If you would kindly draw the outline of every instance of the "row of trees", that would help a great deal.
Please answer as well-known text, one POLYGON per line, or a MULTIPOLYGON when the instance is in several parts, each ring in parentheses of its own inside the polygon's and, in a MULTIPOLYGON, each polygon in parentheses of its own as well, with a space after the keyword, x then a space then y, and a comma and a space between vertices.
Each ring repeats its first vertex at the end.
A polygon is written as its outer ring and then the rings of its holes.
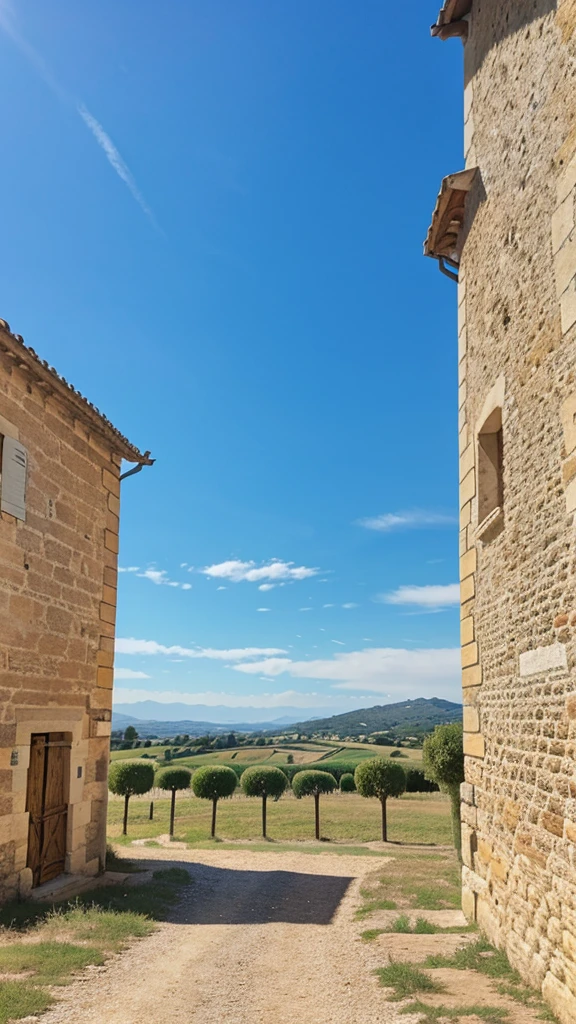
MULTIPOLYGON (((154 786, 171 792, 170 835, 174 834, 176 793, 191 787, 196 797, 212 801, 211 837, 215 837, 218 800, 233 795, 239 783, 245 795, 262 799, 262 836, 267 836, 267 802, 270 797, 277 801, 289 786, 288 776, 281 769, 270 765, 252 766, 243 772, 240 779, 232 768, 222 765, 205 765, 193 773, 187 768, 166 768, 155 774, 153 765, 118 761, 111 767, 109 782, 111 791, 124 797, 123 834, 127 832, 129 799, 132 795, 145 794, 154 786)), ((424 769, 427 777, 448 793, 451 800, 455 847, 461 851, 459 789, 463 777, 462 727, 457 724, 438 726, 425 742, 423 751, 424 769)), ((362 797, 378 799, 381 805, 382 839, 387 842, 387 799, 400 797, 406 790, 407 776, 402 766, 393 760, 378 757, 359 763, 353 774, 344 772, 339 783, 344 791, 357 790, 362 797)), ((314 797, 316 838, 320 840, 320 797, 337 789, 336 776, 326 771, 309 769, 297 772, 292 779, 292 790, 298 799, 309 796, 314 797)))

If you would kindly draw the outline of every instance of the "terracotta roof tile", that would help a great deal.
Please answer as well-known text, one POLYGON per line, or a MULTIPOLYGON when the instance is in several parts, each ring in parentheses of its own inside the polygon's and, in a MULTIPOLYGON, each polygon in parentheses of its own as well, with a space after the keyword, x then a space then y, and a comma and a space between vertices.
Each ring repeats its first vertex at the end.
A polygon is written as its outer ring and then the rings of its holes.
POLYGON ((431 34, 444 39, 455 33, 451 32, 449 26, 461 21, 471 10, 473 0, 446 0, 438 15, 437 22, 431 28, 431 34))
POLYGON ((149 452, 141 453, 95 406, 70 384, 46 361, 41 359, 33 349, 26 345, 22 337, 11 332, 8 323, 0 318, 0 351, 7 355, 19 368, 28 372, 38 386, 48 393, 60 399, 70 412, 110 445, 112 452, 130 462, 136 462, 148 465, 153 463, 149 452))

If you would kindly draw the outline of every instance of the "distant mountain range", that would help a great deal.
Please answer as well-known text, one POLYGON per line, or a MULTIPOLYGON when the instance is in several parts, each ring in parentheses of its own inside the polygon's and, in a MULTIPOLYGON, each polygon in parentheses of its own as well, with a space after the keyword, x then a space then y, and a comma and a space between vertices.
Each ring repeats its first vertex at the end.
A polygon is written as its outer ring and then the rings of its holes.
POLYGON ((183 733, 196 736, 208 733, 215 734, 226 733, 232 730, 239 732, 281 730, 292 725, 298 717, 291 708, 275 708, 274 713, 280 713, 278 717, 270 718, 270 710, 265 708, 243 708, 238 710, 241 717, 235 717, 236 709, 225 706, 192 705, 180 703, 163 703, 152 701, 142 701, 131 704, 114 704, 112 723, 114 729, 124 729, 129 725, 134 725, 141 736, 154 735, 162 737, 183 733))
POLYGON ((462 720, 462 705, 438 698, 419 698, 412 700, 350 712, 321 719, 315 719, 314 722, 302 721, 295 723, 294 728, 305 735, 314 732, 324 732, 341 736, 351 736, 385 731, 389 730, 399 737, 421 734, 432 731, 434 726, 462 720))
POLYGON ((352 736, 389 730, 399 737, 422 734, 431 731, 436 725, 462 720, 462 705, 437 698, 419 699, 365 709, 322 718, 317 713, 298 721, 291 708, 275 708, 274 712, 285 712, 275 719, 269 720, 270 709, 256 708, 241 709, 242 719, 234 719, 235 709, 228 707, 147 701, 114 705, 112 725, 114 729, 124 729, 129 725, 135 725, 141 737, 152 735, 164 737, 182 733, 197 736, 207 733, 216 734, 232 731, 242 732, 259 731, 272 732, 290 727, 306 736, 318 731, 341 736, 352 736), (186 717, 192 713, 199 716, 193 719, 186 717))

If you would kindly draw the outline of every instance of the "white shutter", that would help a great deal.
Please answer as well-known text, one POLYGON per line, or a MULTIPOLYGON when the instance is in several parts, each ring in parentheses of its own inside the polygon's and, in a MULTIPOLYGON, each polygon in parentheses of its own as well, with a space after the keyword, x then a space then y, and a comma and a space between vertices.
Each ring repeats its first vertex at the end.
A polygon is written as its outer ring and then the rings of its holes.
POLYGON ((0 484, 0 509, 21 520, 26 520, 25 500, 28 457, 27 449, 17 440, 11 437, 5 436, 3 441, 2 452, 2 474, 0 484))

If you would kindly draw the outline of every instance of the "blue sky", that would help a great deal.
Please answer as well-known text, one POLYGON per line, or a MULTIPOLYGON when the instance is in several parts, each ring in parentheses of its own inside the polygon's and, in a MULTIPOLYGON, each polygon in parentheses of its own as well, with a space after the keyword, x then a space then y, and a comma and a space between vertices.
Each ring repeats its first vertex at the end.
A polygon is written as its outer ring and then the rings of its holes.
POLYGON ((79 4, 68 0, 0 0, 0 100, 3 281, 1 316, 158 462, 123 484, 116 697, 123 703, 145 698, 246 707, 342 710, 423 695, 458 699, 456 289, 420 253, 442 176, 462 168, 462 46, 429 37, 439 1, 395 5, 337 0, 178 0, 79 4))

